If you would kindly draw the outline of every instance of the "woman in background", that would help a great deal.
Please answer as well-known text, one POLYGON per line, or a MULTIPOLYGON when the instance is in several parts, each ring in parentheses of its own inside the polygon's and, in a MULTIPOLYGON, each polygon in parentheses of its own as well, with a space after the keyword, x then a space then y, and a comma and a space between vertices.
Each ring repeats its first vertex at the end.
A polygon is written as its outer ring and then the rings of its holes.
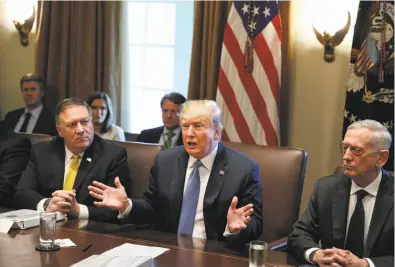
POLYGON ((102 138, 110 140, 125 141, 125 137, 123 129, 117 125, 113 124, 113 111, 112 102, 109 96, 104 92, 97 92, 88 99, 87 103, 91 108, 92 112, 92 116, 95 133, 102 137, 102 138))

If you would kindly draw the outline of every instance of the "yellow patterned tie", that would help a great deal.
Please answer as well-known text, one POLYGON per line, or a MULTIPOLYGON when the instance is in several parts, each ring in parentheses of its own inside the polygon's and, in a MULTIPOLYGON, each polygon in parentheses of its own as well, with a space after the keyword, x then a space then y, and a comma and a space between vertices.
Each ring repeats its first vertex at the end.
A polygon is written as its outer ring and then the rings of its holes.
POLYGON ((69 166, 69 169, 68 169, 65 181, 63 188, 63 190, 72 190, 76 177, 78 170, 78 162, 80 158, 80 156, 75 154, 72 156, 72 160, 69 166))

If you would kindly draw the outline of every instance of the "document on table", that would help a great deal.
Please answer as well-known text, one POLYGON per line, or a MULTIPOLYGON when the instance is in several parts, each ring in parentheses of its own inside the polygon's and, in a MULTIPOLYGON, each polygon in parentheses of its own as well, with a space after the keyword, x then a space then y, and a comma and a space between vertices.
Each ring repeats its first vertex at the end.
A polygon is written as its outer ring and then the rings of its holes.
POLYGON ((160 247, 144 246, 127 243, 107 251, 100 255, 93 255, 76 264, 72 265, 72 267, 86 267, 90 266, 103 267, 151 267, 152 263, 152 259, 160 255, 169 250, 169 249, 160 247))
POLYGON ((147 257, 119 256, 97 255, 93 255, 71 266, 72 267, 89 267, 93 266, 98 267, 152 267, 152 257, 147 257))
POLYGON ((115 256, 146 256, 154 258, 160 255, 169 250, 170 249, 160 247, 144 246, 140 245, 136 245, 128 243, 126 243, 122 245, 114 248, 103 253, 102 255, 115 256))

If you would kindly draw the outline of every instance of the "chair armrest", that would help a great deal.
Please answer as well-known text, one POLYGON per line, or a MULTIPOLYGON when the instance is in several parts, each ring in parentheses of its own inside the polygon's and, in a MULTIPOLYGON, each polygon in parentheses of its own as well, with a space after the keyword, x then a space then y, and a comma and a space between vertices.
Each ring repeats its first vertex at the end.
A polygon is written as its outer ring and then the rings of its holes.
POLYGON ((269 246, 270 250, 275 251, 285 251, 287 248, 288 237, 284 237, 282 238, 277 240, 273 242, 269 243, 269 246))

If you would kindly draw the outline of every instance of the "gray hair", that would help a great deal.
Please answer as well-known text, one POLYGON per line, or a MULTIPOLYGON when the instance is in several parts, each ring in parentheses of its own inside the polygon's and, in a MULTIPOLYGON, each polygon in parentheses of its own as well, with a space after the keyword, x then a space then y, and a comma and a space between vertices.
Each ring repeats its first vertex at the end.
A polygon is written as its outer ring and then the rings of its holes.
POLYGON ((56 125, 59 125, 60 123, 59 115, 64 111, 71 106, 85 106, 89 113, 89 117, 92 118, 92 113, 89 105, 84 101, 78 98, 74 97, 72 98, 66 98, 58 103, 55 109, 55 117, 56 125))
POLYGON ((221 137, 223 126, 221 120, 221 111, 216 102, 212 100, 188 100, 181 106, 180 117, 180 123, 182 118, 195 118, 201 116, 206 116, 210 118, 213 129, 219 129, 219 140, 221 137))
POLYGON ((387 128, 380 123, 374 120, 371 120, 367 119, 365 120, 357 121, 348 126, 347 130, 356 129, 368 129, 373 132, 372 143, 376 148, 389 150, 390 147, 392 142, 392 138, 387 128))

